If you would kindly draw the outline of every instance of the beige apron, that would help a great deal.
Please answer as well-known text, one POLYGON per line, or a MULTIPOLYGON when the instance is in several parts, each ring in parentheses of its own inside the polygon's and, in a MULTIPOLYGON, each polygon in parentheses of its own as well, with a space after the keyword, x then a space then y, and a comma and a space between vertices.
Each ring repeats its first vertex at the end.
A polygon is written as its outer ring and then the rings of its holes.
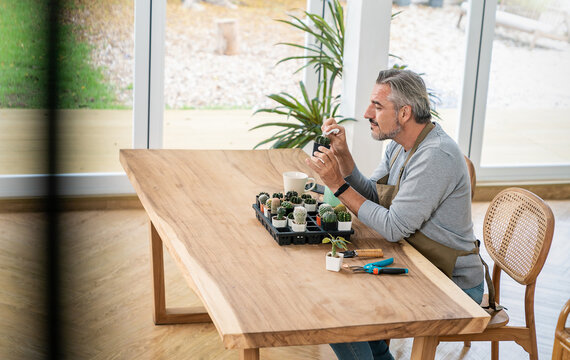
MULTIPOLYGON (((458 257, 478 253, 478 249, 476 245, 473 250, 468 251, 462 250, 457 250, 442 244, 429 238, 418 230, 406 239, 410 244, 445 274, 451 278, 458 257)), ((399 190, 401 178, 406 165, 417 149, 420 144, 435 126, 431 121, 425 127, 419 135, 408 155, 402 167, 400 168, 396 185, 387 185, 389 173, 377 181, 376 187, 378 194, 379 204, 386 208, 390 207, 399 190)), ((401 147, 390 162, 389 172, 401 150, 401 147)))
MULTIPOLYGON (((479 254, 479 241, 477 240, 473 249, 469 251, 454 249, 431 239, 418 230, 406 239, 412 246, 450 278, 451 278, 458 257, 473 254, 478 254, 485 269, 485 277, 487 284, 489 295, 489 306, 485 307, 491 313, 499 310, 503 308, 502 306, 495 307, 495 292, 489 272, 488 267, 479 254)), ((401 179, 404 170, 409 160, 415 152, 420 144, 435 126, 431 121, 425 127, 419 135, 415 142, 398 174, 396 185, 388 185, 387 183, 391 169, 402 148, 400 147, 392 159, 389 166, 389 173, 377 181, 376 186, 380 205, 388 209, 391 205, 398 192, 401 179)))

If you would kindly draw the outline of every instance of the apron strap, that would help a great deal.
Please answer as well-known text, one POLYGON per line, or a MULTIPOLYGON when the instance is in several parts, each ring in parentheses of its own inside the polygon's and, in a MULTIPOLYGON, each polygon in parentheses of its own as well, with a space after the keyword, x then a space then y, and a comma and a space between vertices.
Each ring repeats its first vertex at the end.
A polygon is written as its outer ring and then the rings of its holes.
POLYGON ((477 253, 484 267, 485 271, 485 280, 487 284, 487 288, 489 296, 488 297, 488 305, 482 308, 489 310, 492 314, 506 308, 500 305, 496 305, 495 298, 495 290, 493 282, 489 272, 489 268, 488 266, 481 256, 479 250, 480 244, 480 240, 477 239, 475 243, 476 245, 477 253))
POLYGON ((400 181, 403 174, 403 172, 408 162, 412 156, 416 151, 422 141, 426 138, 429 133, 435 126, 432 122, 429 122, 420 133, 417 138, 404 163, 402 167, 400 169, 398 179, 395 186, 395 193, 397 193, 399 189, 400 181))

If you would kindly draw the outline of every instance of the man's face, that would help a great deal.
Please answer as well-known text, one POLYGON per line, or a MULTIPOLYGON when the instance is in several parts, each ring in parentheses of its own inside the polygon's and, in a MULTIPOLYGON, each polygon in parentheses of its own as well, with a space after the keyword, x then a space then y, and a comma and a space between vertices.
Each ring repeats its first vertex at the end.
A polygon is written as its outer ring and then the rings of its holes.
POLYGON ((390 86, 385 84, 375 84, 371 96, 370 101, 371 101, 364 115, 366 119, 370 121, 372 137, 376 140, 381 140, 392 139, 401 132, 402 127, 397 118, 398 112, 394 107, 394 104, 388 100, 388 97, 391 92, 390 86))

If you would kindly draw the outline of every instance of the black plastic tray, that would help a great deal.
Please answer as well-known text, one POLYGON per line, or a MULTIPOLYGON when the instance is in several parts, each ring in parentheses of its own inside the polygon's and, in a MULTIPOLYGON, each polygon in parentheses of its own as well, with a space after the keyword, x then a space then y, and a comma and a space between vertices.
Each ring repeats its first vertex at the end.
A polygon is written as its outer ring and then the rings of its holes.
POLYGON ((257 204, 252 205, 256 213, 256 217, 271 235, 276 242, 280 245, 289 245, 294 244, 298 245, 307 244, 320 244, 323 238, 329 235, 336 236, 341 236, 347 240, 350 240, 350 237, 354 232, 353 228, 349 231, 340 231, 336 230, 326 231, 317 225, 316 218, 317 212, 308 212, 307 217, 307 227, 305 232, 293 232, 289 227, 281 228, 274 227, 270 218, 266 217, 261 211, 257 204))

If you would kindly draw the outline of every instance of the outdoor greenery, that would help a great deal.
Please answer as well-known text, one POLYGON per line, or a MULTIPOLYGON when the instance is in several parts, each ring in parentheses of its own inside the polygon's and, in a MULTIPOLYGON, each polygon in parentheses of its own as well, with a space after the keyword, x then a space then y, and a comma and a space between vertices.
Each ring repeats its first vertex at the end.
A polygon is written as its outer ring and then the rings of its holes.
MULTIPOLYGON (((48 73, 47 60, 47 48, 48 2, 33 0, 10 1, 0 0, 0 81, 0 108, 46 108, 46 85, 48 73)), ((59 24, 58 59, 58 108, 109 108, 118 107, 111 87, 105 83, 101 69, 95 69, 89 63, 90 45, 76 40, 71 24, 59 24)), ((73 2, 64 2, 65 6, 73 6, 73 2)))

